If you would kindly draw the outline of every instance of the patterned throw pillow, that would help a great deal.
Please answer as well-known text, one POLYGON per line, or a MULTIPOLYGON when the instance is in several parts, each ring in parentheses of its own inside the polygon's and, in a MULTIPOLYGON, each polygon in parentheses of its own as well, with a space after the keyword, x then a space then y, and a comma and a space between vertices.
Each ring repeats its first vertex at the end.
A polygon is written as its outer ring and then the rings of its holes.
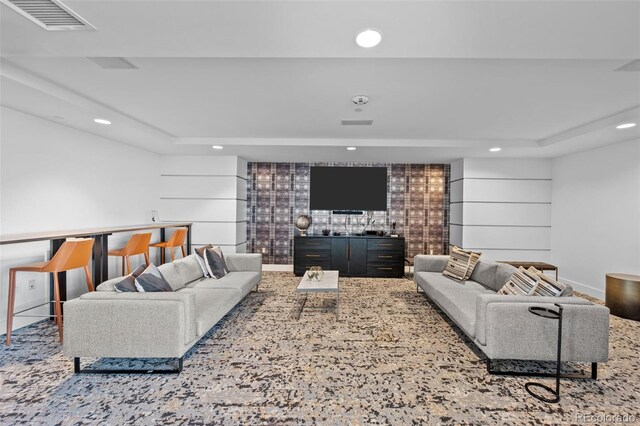
POLYGON ((538 281, 537 286, 535 290, 535 295, 542 296, 553 296, 557 297, 561 296, 570 295, 571 291, 566 285, 560 282, 555 280, 542 272, 530 266, 529 271, 530 271, 538 276, 538 281))
POLYGON ((568 289, 566 285, 556 281, 542 272, 533 267, 529 267, 526 271, 522 266, 518 270, 498 293, 505 295, 522 295, 558 297, 566 294, 568 289))
POLYGON ((453 245, 448 262, 442 274, 446 276, 459 281, 468 280, 472 273, 482 253, 478 253, 464 250, 456 246, 453 245))
POLYGON ((173 292, 172 288, 155 265, 151 264, 135 279, 135 285, 139 293, 140 292, 173 292))
POLYGON ((229 271, 226 264, 222 251, 220 247, 214 246, 216 247, 209 248, 205 250, 205 263, 210 277, 216 279, 224 277, 229 271))
POLYGON ((123 280, 113 285, 116 292, 136 292, 138 291, 135 285, 135 278, 142 274, 145 269, 145 265, 141 265, 132 272, 132 273, 124 277, 123 280))
POLYGON ((538 278, 536 274, 526 270, 523 267, 519 267, 517 271, 512 275, 510 279, 498 292, 498 294, 507 295, 532 295, 536 290, 538 278))
POLYGON ((206 266, 204 258, 205 258, 205 251, 208 249, 213 248, 212 244, 208 244, 206 245, 196 249, 193 250, 197 254, 196 258, 203 272, 204 277, 210 277, 209 272, 206 266))

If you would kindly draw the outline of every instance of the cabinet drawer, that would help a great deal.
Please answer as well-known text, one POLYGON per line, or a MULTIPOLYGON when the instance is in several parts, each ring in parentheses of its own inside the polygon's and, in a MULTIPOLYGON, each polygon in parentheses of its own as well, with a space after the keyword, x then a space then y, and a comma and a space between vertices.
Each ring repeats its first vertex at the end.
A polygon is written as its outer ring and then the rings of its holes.
POLYGON ((295 250, 307 250, 324 249, 331 250, 331 238, 315 237, 300 237, 295 239, 295 250))
POLYGON ((403 277, 403 265, 397 264, 373 263, 369 263, 367 266, 367 276, 374 277, 403 277))
POLYGON ((367 262, 372 263, 400 263, 404 262, 403 256, 401 251, 374 251, 372 250, 367 252, 367 262))
POLYGON ((388 239, 372 239, 368 241, 368 250, 383 250, 398 251, 402 251, 404 247, 404 240, 389 238, 388 239))
POLYGON ((300 250, 295 252, 294 259, 297 263, 298 261, 305 262, 311 262, 315 261, 318 262, 322 261, 331 262, 331 250, 300 250))

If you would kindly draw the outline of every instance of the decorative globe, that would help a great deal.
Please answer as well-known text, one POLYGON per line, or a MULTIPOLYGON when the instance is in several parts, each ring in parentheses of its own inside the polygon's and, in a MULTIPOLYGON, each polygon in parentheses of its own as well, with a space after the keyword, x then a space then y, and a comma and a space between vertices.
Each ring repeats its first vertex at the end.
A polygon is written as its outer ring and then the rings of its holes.
POLYGON ((307 215, 301 215, 296 218, 294 225, 301 232, 301 236, 306 236, 305 232, 310 226, 312 222, 311 217, 307 215))

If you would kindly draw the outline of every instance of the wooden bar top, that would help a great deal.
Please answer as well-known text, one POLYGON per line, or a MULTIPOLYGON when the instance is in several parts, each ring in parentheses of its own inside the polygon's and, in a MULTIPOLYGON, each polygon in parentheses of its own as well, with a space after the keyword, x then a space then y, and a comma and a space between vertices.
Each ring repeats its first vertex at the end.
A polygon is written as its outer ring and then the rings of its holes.
POLYGON ((80 237, 87 237, 97 235, 109 234, 121 232, 128 232, 142 230, 159 229, 173 227, 191 226, 193 222, 160 222, 156 223, 144 224, 93 228, 73 230, 53 231, 7 235, 0 235, 0 245, 60 239, 80 237))

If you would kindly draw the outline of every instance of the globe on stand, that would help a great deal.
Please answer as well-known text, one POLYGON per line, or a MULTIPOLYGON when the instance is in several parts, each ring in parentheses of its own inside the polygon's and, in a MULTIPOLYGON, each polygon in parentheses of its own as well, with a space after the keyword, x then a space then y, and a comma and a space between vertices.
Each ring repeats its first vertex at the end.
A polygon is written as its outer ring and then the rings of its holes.
POLYGON ((296 218, 294 225, 300 231, 300 235, 302 236, 306 236, 305 232, 310 226, 312 222, 311 217, 307 215, 301 215, 296 218))

